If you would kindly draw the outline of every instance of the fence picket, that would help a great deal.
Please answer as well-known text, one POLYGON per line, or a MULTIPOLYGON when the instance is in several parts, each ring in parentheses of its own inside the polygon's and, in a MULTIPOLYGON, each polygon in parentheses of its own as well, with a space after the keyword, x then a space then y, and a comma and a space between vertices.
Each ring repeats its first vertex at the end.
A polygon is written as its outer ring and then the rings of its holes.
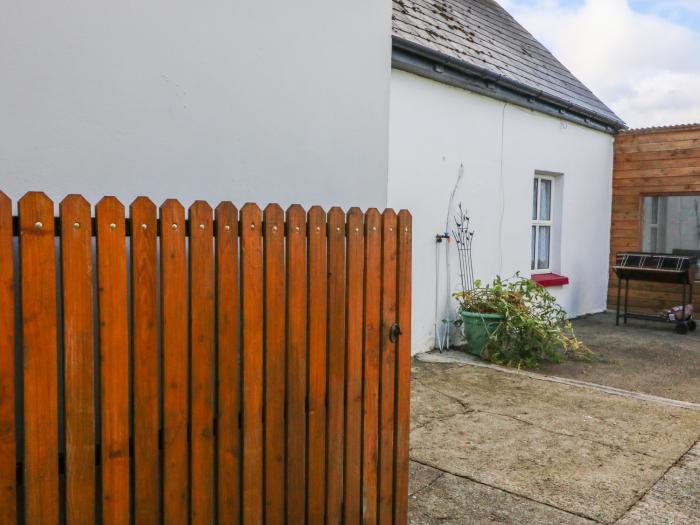
POLYGON ((95 425, 93 315, 93 277, 91 214, 90 204, 80 195, 70 195, 60 203, 61 229, 61 257, 64 359, 65 439, 71 445, 66 448, 66 520, 69 524, 92 524, 96 519, 95 462, 95 425))
POLYGON ((345 215, 340 208, 334 207, 328 213, 328 357, 328 383, 333 387, 328 389, 327 442, 327 468, 326 521, 327 525, 343 523, 343 492, 345 389, 335 387, 344 383, 345 367, 345 277, 346 270, 345 253, 345 215))
POLYGON ((344 525, 359 525, 361 516, 361 465, 362 429, 362 375, 363 353, 363 284, 364 262, 364 233, 363 214, 359 208, 350 208, 347 217, 347 274, 346 299, 346 349, 345 378, 346 400, 345 435, 344 496, 344 525))
POLYGON ((214 502, 214 321, 214 268, 213 221, 211 208, 205 201, 197 201, 189 209, 190 239, 189 253, 190 257, 189 272, 190 297, 191 383, 190 393, 191 399, 191 472, 190 488, 191 494, 191 525, 213 524, 215 507, 214 502))
POLYGON ((14 347, 15 309, 12 215, 12 202, 4 193, 0 192, 0 392, 4 393, 0 397, 0 523, 14 523, 17 519, 16 496, 16 478, 15 381, 14 347))
POLYGON ((287 524, 305 523, 305 500, 306 410, 305 405, 307 388, 306 321, 307 308, 306 247, 306 213, 299 205, 293 205, 288 209, 287 214, 286 290, 287 334, 287 417, 287 524))
POLYGON ((218 522, 222 525, 236 525, 240 523, 241 500, 240 490, 241 444, 239 421, 241 394, 240 314, 238 269, 239 265, 238 252, 238 210, 229 202, 222 202, 216 209, 216 269, 217 337, 218 345, 217 360, 218 372, 217 391, 218 395, 217 414, 217 486, 218 522))
POLYGON ((105 197, 96 205, 97 252, 100 359, 102 509, 102 521, 106 524, 128 524, 130 513, 129 403, 129 361, 126 253, 124 207, 115 197, 105 197))
POLYGON ((284 213, 279 205, 271 204, 264 209, 264 311, 269 313, 265 317, 264 365, 265 387, 264 400, 265 456, 265 523, 272 525, 284 522, 285 510, 285 383, 286 379, 285 334, 286 329, 285 316, 285 272, 284 213))
POLYGON ((21 279, 23 374, 24 396, 24 461, 25 519, 27 523, 40 525, 57 523, 59 518, 58 409, 56 322, 56 279, 53 202, 41 192, 29 192, 19 200, 21 279))
POLYGON ((163 407, 163 511, 163 523, 177 523, 189 515, 188 495, 189 469, 187 434, 189 409, 188 388, 189 377, 187 288, 185 230, 185 215, 183 206, 176 200, 166 200, 160 208, 161 228, 161 288, 163 407))
POLYGON ((263 492, 264 451, 263 434, 263 285, 262 220, 260 208, 256 205, 248 203, 241 209, 241 259, 242 335, 243 347, 242 351, 243 407, 242 417, 243 425, 243 524, 262 524, 264 501, 263 492))
POLYGON ((395 360, 396 344, 390 340, 390 330, 396 320, 397 219, 395 212, 388 208, 382 214, 382 285, 381 310, 382 320, 379 410, 379 481, 378 524, 393 524, 393 464, 395 380, 395 360))
POLYGON ((139 197, 130 205, 130 215, 132 227, 131 244, 132 317, 133 331, 133 380, 134 502, 135 522, 139 524, 154 525, 160 521, 160 479, 158 434, 159 430, 159 360, 157 313, 157 211, 155 204, 147 197, 139 197))
POLYGON ((381 286, 381 253, 382 242, 381 216, 376 209, 371 209, 366 212, 365 223, 366 238, 365 242, 364 303, 364 345, 363 368, 363 414, 362 429, 363 439, 362 462, 362 493, 363 523, 368 525, 377 523, 378 439, 379 368, 380 360, 381 316, 380 310, 381 286))
POLYGON ((327 362, 326 358, 327 310, 327 233, 325 212, 319 207, 314 205, 308 212, 308 356, 308 412, 307 433, 308 437, 307 460, 307 503, 308 523, 312 525, 320 525, 325 522, 326 444, 326 400, 327 362))
POLYGON ((408 520, 409 441, 410 427, 410 390, 411 368, 411 331, 412 233, 412 218, 408 210, 400 210, 398 218, 397 307, 398 322, 402 333, 398 340, 396 350, 396 382, 395 393, 396 397, 395 412, 396 421, 395 426, 394 471, 394 521, 398 524, 405 524, 408 520))

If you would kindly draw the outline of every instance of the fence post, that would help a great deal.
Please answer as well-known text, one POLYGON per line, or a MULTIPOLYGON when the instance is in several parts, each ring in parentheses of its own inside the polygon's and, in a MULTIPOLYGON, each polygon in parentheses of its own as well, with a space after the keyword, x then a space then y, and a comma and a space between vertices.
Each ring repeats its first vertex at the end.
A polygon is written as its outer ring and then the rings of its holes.
POLYGON ((191 515, 191 525, 212 524, 215 515, 214 494, 214 341, 214 267, 213 220, 211 207, 205 201, 197 201, 189 208, 190 240, 189 248, 190 324, 190 344, 191 352, 190 365, 191 383, 190 387, 191 409, 190 421, 191 429, 190 447, 191 477, 190 481, 191 515))
POLYGON ((95 428, 94 365, 93 322, 93 282, 94 276, 92 254, 91 206, 81 195, 70 195, 60 203, 61 227, 61 259, 64 357, 65 439, 71 445, 66 448, 66 521, 71 524, 92 524, 96 518, 95 428))
POLYGON ((393 523, 393 511, 394 437, 395 369, 396 345, 390 336, 391 329, 396 320, 396 297, 397 219, 394 210, 386 209, 382 216, 382 265, 381 328, 382 332, 381 341, 379 424, 379 489, 378 523, 387 525, 393 523))
POLYGON ((346 347, 345 378, 346 402, 345 435, 344 494, 344 525, 359 524, 361 519, 362 411, 363 324, 363 285, 364 263, 364 233, 363 214, 359 208, 354 207, 349 210, 347 216, 347 249, 346 320, 346 347))
POLYGON ((147 197, 139 197, 130 205, 131 230, 131 266, 133 346, 133 369, 134 483, 134 506, 135 524, 156 525, 160 520, 160 463, 154 459, 159 457, 159 359, 157 303, 157 210, 155 204, 147 197))
POLYGON ((14 353, 15 308, 12 215, 12 202, 4 193, 0 192, 0 392, 4 392, 0 399, 0 523, 15 523, 17 518, 16 499, 16 457, 15 406, 15 376, 14 353))
POLYGON ((260 208, 254 204, 248 203, 241 209, 241 256, 242 338, 243 343, 242 354, 243 402, 243 523, 247 525, 262 524, 264 508, 263 483, 264 462, 263 439, 263 271, 262 236, 262 220, 260 208))
POLYGON ((96 206, 99 319, 101 407, 102 520, 106 525, 127 523, 130 515, 129 398, 129 359, 125 222, 124 207, 115 197, 104 197, 96 206))
POLYGON ((286 438, 285 427, 286 339, 285 302, 286 297, 285 280, 285 235, 284 212, 278 204, 269 204, 264 211, 264 313, 264 354, 265 400, 264 404, 265 480, 265 522, 269 524, 285 523, 285 448, 286 438))
POLYGON ((241 368, 239 281, 238 210, 229 202, 221 202, 216 209, 216 262, 217 362, 218 373, 217 384, 218 403, 217 408, 217 451, 216 462, 218 471, 217 484, 218 521, 222 525, 236 525, 240 523, 241 513, 240 475, 241 463, 241 433, 239 417, 241 409, 241 368))
POLYGON ((326 479, 326 437, 327 327, 327 232, 325 213, 319 206, 313 206, 308 212, 308 344, 308 438, 307 461, 307 499, 308 523, 313 525, 325 523, 326 479))
POLYGON ((58 426, 57 343, 56 275, 53 203, 45 194, 31 191, 19 200, 22 318, 22 334, 24 405, 24 474, 26 522, 39 525, 57 523, 59 518, 58 426))
POLYGON ((381 261, 382 239, 381 214, 375 209, 371 209, 366 212, 365 221, 366 239, 365 243, 364 306, 364 345, 363 368, 364 381, 363 400, 363 478, 362 482, 363 512, 363 523, 368 525, 377 523, 378 484, 379 380, 381 324, 381 261))
POLYGON ((189 417, 189 400, 188 318, 186 276, 185 216, 183 207, 177 200, 166 200, 160 208, 161 228, 161 295, 163 406, 163 523, 177 523, 189 515, 188 489, 189 471, 187 428, 189 417))
POLYGON ((343 492, 345 393, 344 385, 345 379, 345 302, 346 290, 345 215, 340 208, 334 207, 328 212, 328 346, 327 350, 328 372, 327 444, 326 457, 327 467, 326 521, 327 525, 343 523, 343 492))
POLYGON ((402 333, 398 339, 396 355, 396 419, 394 493, 394 517, 396 525, 406 525, 408 521, 409 440, 410 428, 410 390, 411 368, 411 294, 412 272, 412 219, 408 210, 400 210, 398 218, 397 307, 397 319, 402 333))
POLYGON ((298 205, 293 205, 287 211, 286 294, 287 329, 287 402, 287 523, 305 523, 306 468, 306 437, 307 351, 307 307, 306 212, 298 205))

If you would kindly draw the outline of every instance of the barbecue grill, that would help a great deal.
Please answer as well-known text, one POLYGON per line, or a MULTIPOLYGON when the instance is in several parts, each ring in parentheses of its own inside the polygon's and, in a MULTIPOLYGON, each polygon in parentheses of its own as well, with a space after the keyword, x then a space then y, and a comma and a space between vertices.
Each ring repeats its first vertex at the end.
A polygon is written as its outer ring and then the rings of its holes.
POLYGON ((616 318, 617 326, 622 318, 626 324, 628 319, 639 319, 643 320, 675 323, 677 332, 683 334, 694 331, 697 325, 693 317, 692 305, 693 299, 693 285, 697 272, 698 257, 683 255, 630 252, 628 253, 618 253, 616 257, 616 264, 612 267, 618 277, 618 284, 616 318), (682 285, 681 307, 677 307, 677 315, 660 314, 656 315, 628 312, 629 282, 632 280, 682 285), (621 314, 621 298, 623 280, 625 289, 624 296, 624 310, 621 314))

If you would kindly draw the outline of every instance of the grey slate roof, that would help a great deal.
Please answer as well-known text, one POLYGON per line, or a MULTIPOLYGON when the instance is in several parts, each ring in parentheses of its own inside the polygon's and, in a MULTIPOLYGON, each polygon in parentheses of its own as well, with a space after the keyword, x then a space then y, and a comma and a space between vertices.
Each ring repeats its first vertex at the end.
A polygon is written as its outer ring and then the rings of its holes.
POLYGON ((393 34, 394 48, 399 47, 428 50, 437 56, 444 56, 475 71, 484 73, 494 82, 504 84, 527 93, 533 97, 541 96, 549 102, 580 114, 587 119, 592 118, 616 129, 624 127, 624 122, 600 100, 502 7, 495 0, 393 0, 393 34))

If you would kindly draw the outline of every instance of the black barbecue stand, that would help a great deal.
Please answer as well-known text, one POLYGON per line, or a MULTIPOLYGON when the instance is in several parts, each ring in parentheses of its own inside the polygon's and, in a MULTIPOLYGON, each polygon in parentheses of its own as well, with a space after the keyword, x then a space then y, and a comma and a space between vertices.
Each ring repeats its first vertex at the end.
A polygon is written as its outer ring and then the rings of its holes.
POLYGON ((693 285, 697 272, 697 257, 676 255, 635 252, 617 253, 616 264, 612 267, 618 277, 618 284, 616 318, 616 326, 622 318, 627 325, 627 319, 636 319, 660 322, 670 322, 676 324, 676 331, 680 334, 685 334, 696 329, 697 324, 691 315, 686 315, 685 306, 693 301, 693 285), (628 311, 629 280, 675 284, 682 284, 682 298, 683 312, 680 320, 671 320, 662 315, 653 315, 638 313, 632 313, 628 311), (625 281, 624 306, 624 313, 621 313, 621 294, 623 281, 625 281))

